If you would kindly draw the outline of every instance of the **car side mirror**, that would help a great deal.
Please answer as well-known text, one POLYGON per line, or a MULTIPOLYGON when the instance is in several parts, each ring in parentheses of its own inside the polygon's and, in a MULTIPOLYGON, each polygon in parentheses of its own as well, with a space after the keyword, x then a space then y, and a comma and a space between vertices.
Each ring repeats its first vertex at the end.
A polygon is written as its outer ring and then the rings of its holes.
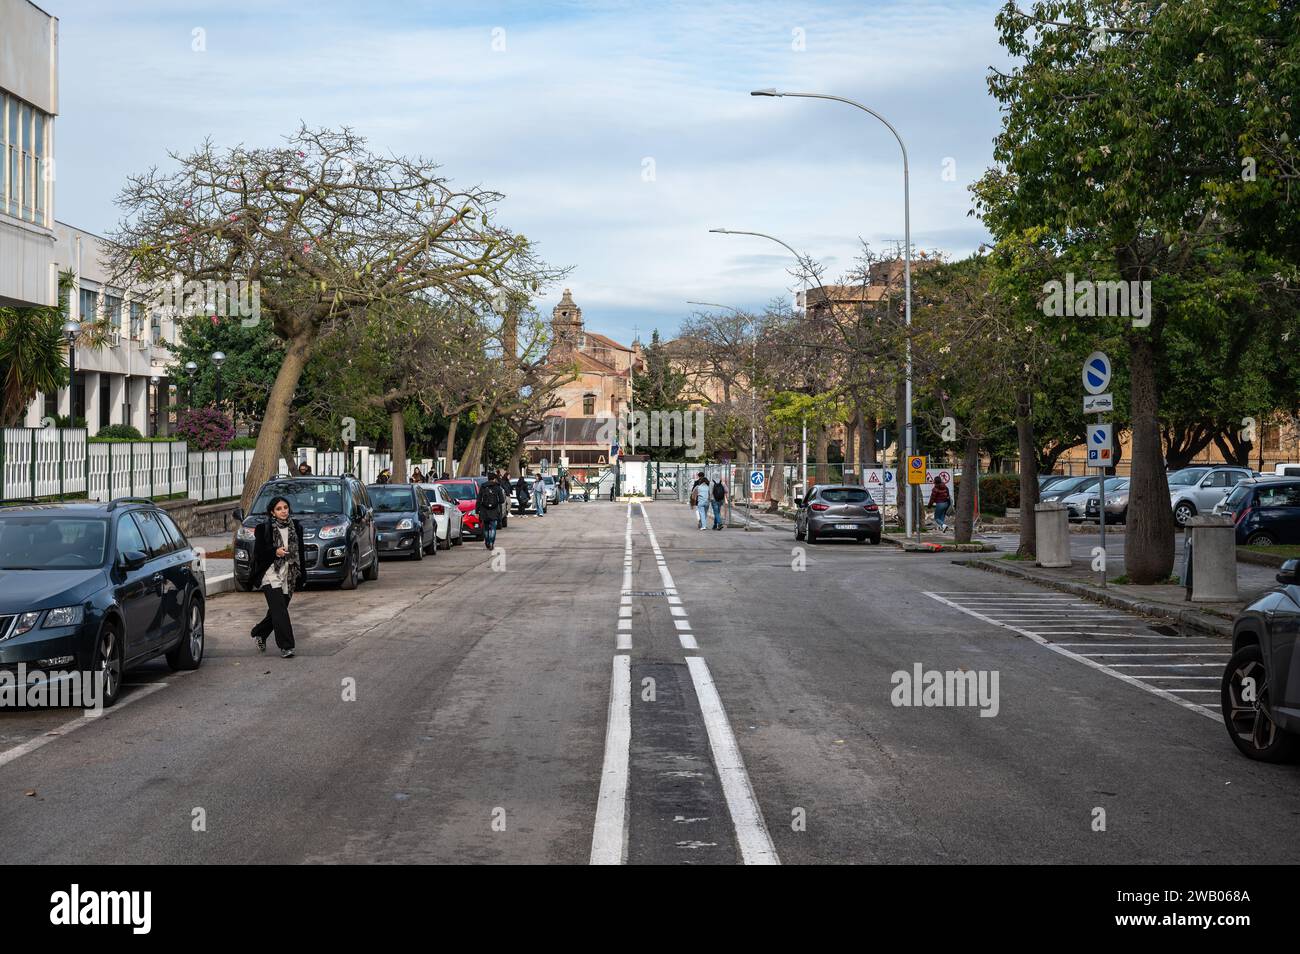
POLYGON ((797 508, 803 508, 805 500, 803 497, 795 497, 795 504, 797 508))
POLYGON ((134 570, 139 568, 144 565, 148 558, 146 554, 142 551, 136 550, 129 550, 124 553, 121 558, 121 564, 124 569, 129 570, 134 570))
POLYGON ((1297 571, 1300 570, 1300 560, 1296 559, 1289 559, 1282 564, 1276 576, 1277 582, 1288 585, 1293 585, 1297 584, 1297 571))
POLYGON ((237 507, 232 511, 232 515, 235 520, 242 522, 245 518, 245 513, 242 507, 237 507))

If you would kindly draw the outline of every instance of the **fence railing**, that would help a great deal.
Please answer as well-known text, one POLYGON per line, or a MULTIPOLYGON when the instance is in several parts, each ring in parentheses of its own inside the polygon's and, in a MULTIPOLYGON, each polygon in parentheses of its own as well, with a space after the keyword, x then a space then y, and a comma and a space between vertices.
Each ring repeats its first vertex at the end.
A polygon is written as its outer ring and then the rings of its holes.
POLYGON ((182 441, 168 442, 134 442, 88 443, 86 457, 84 493, 89 500, 104 501, 125 496, 155 497, 181 494, 187 491, 186 443, 182 441))

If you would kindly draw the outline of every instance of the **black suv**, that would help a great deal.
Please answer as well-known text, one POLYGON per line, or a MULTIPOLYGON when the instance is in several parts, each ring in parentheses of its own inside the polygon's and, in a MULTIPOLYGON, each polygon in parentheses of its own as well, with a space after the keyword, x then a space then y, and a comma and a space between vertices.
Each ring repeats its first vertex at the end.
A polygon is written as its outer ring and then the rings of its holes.
POLYGON ((266 509, 275 497, 285 497, 289 502, 292 516, 303 525, 306 583, 337 583, 344 589, 355 589, 361 579, 376 580, 379 574, 379 561, 372 505, 364 485, 353 476, 300 476, 278 475, 260 488, 247 517, 239 507, 233 513, 242 525, 236 530, 233 549, 236 584, 242 590, 248 591, 254 541, 254 527, 268 519, 266 509))
POLYGON ((1221 679, 1221 711, 1230 736, 1239 751, 1250 758, 1273 762, 1293 761, 1300 757, 1300 655, 1296 652, 1300 629, 1300 560, 1286 560, 1275 577, 1280 585, 1245 607, 1235 621, 1233 631, 1233 654, 1221 679))
POLYGON ((0 508, 0 666, 14 673, 22 663, 28 672, 45 671, 52 683, 69 676, 72 669, 103 675, 103 705, 112 705, 120 693, 124 671, 163 654, 172 669, 195 669, 201 664, 204 648, 205 580, 199 556, 167 513, 151 502, 125 499, 103 504, 31 504, 0 508))

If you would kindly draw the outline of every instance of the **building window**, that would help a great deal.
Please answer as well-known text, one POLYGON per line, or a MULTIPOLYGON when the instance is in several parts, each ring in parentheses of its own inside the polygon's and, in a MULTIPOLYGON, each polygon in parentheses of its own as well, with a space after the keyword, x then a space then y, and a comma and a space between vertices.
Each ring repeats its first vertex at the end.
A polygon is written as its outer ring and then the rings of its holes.
MULTIPOLYGON (((111 330, 120 331, 122 327, 122 298, 105 293, 103 298, 104 310, 104 316, 111 330)), ((134 327, 132 329, 132 337, 136 336, 134 327)))
POLYGON ((51 117, 12 96, 0 92, 0 202, 0 210, 12 216, 47 226, 48 214, 46 196, 47 185, 44 165, 48 152, 47 147, 51 117))
POLYGON ((92 289, 80 287, 79 312, 81 322, 92 322, 97 319, 98 301, 98 293, 92 289))
POLYGON ((588 392, 583 397, 583 414, 587 416, 594 415, 595 407, 596 394, 588 392))

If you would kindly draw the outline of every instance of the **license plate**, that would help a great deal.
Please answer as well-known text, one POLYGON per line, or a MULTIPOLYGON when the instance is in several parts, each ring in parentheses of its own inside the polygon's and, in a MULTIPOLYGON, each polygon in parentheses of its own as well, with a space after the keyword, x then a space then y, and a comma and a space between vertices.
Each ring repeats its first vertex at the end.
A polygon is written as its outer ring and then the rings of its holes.
POLYGON ((857 524, 837 524, 834 529, 841 530, 852 530, 857 529, 857 524))

